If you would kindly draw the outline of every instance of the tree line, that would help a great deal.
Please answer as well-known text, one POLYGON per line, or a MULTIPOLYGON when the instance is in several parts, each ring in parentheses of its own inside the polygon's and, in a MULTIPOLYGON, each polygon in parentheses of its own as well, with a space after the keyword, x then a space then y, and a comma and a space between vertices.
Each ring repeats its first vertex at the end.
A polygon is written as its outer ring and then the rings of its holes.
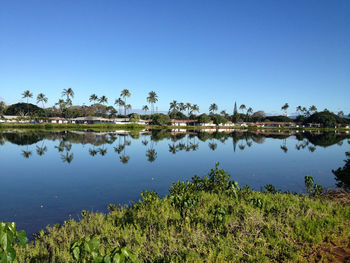
MULTIPOLYGON (((155 105, 160 99, 155 91, 150 91, 146 99, 147 104, 142 106, 143 115, 134 117, 139 114, 132 113, 132 105, 127 101, 131 96, 131 92, 127 89, 123 89, 120 94, 119 98, 115 99, 113 105, 115 106, 108 105, 109 100, 105 95, 99 96, 96 94, 91 94, 89 98, 90 105, 73 106, 72 102, 75 95, 74 91, 70 88, 63 90, 58 101, 54 103, 54 107, 45 108, 45 104, 48 103, 48 97, 43 93, 39 93, 36 97, 36 105, 29 103, 29 100, 33 98, 33 93, 29 90, 25 90, 22 94, 22 99, 26 99, 26 103, 19 103, 7 106, 4 102, 0 102, 0 115, 18 115, 24 117, 63 117, 68 118, 92 116, 111 118, 122 117, 133 117, 137 119, 143 118, 150 119, 155 119, 155 124, 161 124, 165 123, 170 119, 177 119, 186 120, 190 119, 197 120, 204 123, 210 122, 219 123, 226 123, 227 121, 238 122, 251 121, 249 122, 264 121, 293 121, 288 116, 287 111, 290 107, 288 103, 284 103, 281 108, 283 114, 279 116, 266 116, 265 112, 261 110, 254 112, 252 107, 242 104, 238 107, 235 101, 232 115, 223 110, 219 111, 219 106, 215 103, 211 103, 208 109, 209 114, 203 113, 198 116, 200 109, 198 105, 187 102, 179 102, 174 100, 169 103, 169 107, 168 114, 159 114, 157 110, 155 112, 155 105)), ((295 120, 297 122, 303 123, 318 112, 316 106, 312 105, 308 107, 298 105, 295 109, 298 115, 295 120)), ((326 122, 332 125, 338 122, 342 123, 345 116, 344 111, 340 111, 336 114, 328 115, 325 117, 332 120, 326 122)), ((326 108, 323 112, 330 113, 326 108)), ((350 117, 350 113, 346 116, 350 117)))

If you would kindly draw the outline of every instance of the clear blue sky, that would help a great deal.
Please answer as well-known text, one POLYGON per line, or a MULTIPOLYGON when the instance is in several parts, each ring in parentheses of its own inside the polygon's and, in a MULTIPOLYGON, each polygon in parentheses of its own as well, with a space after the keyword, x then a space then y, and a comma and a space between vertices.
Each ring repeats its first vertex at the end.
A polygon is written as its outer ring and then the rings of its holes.
POLYGON ((84 0, 1 0, 0 8, 0 97, 8 103, 14 103, 20 100, 22 91, 29 89, 36 95, 42 91, 49 99, 48 105, 53 105, 60 96, 62 89, 71 87, 75 92, 74 104, 88 103, 89 94, 105 95, 112 101, 119 97, 121 89, 130 89, 132 96, 128 101, 137 109, 146 103, 147 92, 154 90, 159 95, 158 110, 167 110, 171 100, 195 103, 199 105, 202 112, 207 111, 210 104, 214 102, 222 109, 232 112, 234 102, 252 107, 254 111, 262 109, 269 113, 279 112, 285 102, 289 103, 291 112, 299 105, 306 106, 315 105, 320 109, 327 108, 334 111, 343 110, 347 115, 350 111, 350 0, 314 0, 286 1, 244 0, 240 1, 224 0, 217 1, 197 0, 150 1, 84 0))

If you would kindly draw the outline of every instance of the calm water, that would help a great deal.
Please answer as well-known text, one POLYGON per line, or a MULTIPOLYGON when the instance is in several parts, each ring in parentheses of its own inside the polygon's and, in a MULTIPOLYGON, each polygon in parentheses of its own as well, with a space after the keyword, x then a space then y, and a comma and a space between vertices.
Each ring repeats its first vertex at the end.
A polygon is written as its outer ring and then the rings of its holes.
POLYGON ((350 151, 350 135, 337 133, 313 134, 307 132, 298 134, 273 132, 262 134, 243 132, 219 133, 203 133, 177 134, 160 131, 144 133, 121 134, 73 131, 61 132, 17 132, 9 131, 0 133, 0 163, 1 167, 0 182, 0 221, 14 221, 29 233, 36 232, 48 224, 61 223, 70 217, 78 218, 82 209, 105 212, 108 203, 130 203, 139 198, 140 190, 153 189, 161 195, 167 194, 169 186, 178 179, 186 180, 195 175, 203 176, 219 161, 221 167, 231 174, 231 178, 238 181, 241 186, 247 184, 254 189, 261 190, 265 184, 271 184, 284 191, 304 192, 304 175, 312 175, 317 183, 332 189, 340 182, 332 171, 344 166, 345 153, 350 151))

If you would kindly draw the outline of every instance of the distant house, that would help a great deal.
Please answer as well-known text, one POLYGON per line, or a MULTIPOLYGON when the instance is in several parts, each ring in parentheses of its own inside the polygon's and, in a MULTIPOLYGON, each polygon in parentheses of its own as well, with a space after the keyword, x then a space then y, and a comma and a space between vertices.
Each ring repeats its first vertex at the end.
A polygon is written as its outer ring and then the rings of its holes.
POLYGON ((60 117, 50 117, 48 118, 50 123, 60 124, 64 124, 68 123, 68 120, 65 119, 60 117))
POLYGON ((5 116, 3 116, 4 122, 14 123, 20 121, 18 120, 24 117, 19 116, 3 115, 5 116))
POLYGON ((197 125, 199 126, 206 127, 216 127, 216 123, 215 125, 213 121, 211 121, 207 123, 199 123, 198 121, 197 125))
POLYGON ((194 126, 199 122, 196 120, 179 120, 171 119, 170 121, 170 125, 173 126, 194 126))
POLYGON ((148 125, 153 121, 151 119, 145 120, 140 119, 137 123, 143 125, 148 125))
POLYGON ((224 124, 220 123, 222 124, 219 124, 219 126, 224 127, 234 127, 235 125, 236 124, 230 121, 228 121, 224 124))
POLYGON ((308 123, 307 122, 306 127, 315 128, 320 128, 321 126, 321 124, 319 123, 308 123))
POLYGON ((72 119, 71 118, 72 123, 81 124, 88 124, 105 123, 114 123, 114 120, 100 117, 95 117, 92 116, 88 117, 79 117, 72 119))
POLYGON ((298 125, 296 123, 292 122, 275 122, 271 121, 269 122, 264 122, 256 123, 256 126, 261 127, 276 127, 280 128, 281 127, 298 127, 298 125))

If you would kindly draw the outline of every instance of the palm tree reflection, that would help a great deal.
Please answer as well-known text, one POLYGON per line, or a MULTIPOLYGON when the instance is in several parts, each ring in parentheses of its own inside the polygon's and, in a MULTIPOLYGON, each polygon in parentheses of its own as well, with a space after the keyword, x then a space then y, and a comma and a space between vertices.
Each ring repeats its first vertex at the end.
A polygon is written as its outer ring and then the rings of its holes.
POLYGON ((157 152, 153 149, 149 149, 148 151, 147 149, 146 156, 148 161, 150 162, 154 162, 156 160, 157 156, 157 152))

